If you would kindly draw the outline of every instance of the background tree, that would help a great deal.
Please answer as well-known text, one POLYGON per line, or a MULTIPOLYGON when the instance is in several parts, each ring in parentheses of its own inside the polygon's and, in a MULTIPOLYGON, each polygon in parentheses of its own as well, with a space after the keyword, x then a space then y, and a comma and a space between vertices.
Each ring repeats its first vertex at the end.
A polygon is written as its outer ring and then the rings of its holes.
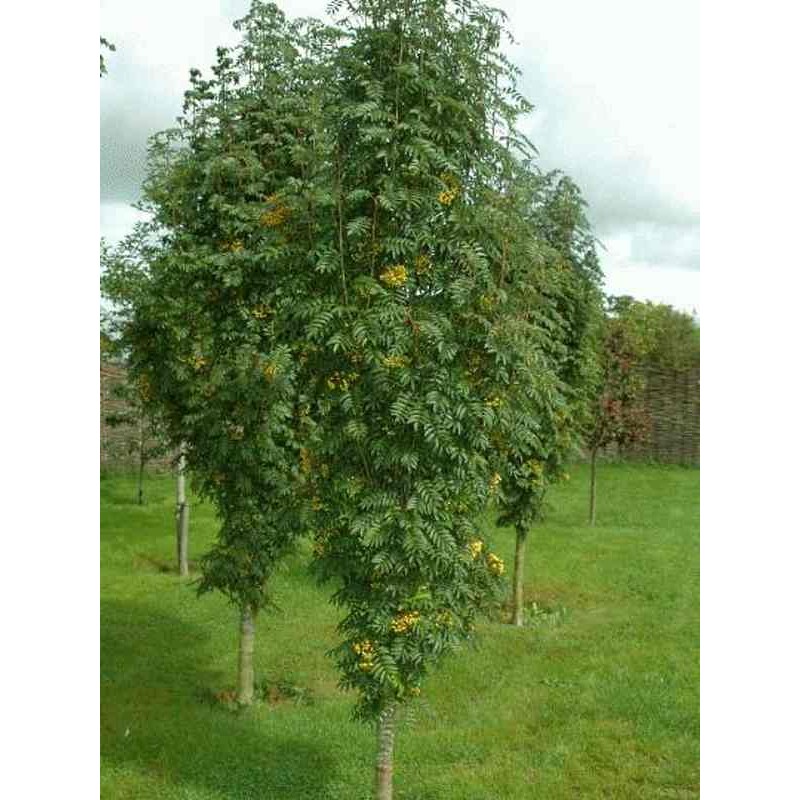
POLYGON ((302 530, 302 510, 298 502, 299 458, 295 388, 296 371, 288 336, 280 336, 281 306, 295 302, 282 242, 272 235, 286 212, 273 190, 303 173, 294 149, 299 116, 305 112, 303 61, 305 48, 314 49, 313 23, 289 24, 275 6, 256 3, 237 27, 244 32, 241 46, 233 52, 220 47, 210 80, 193 69, 179 127, 153 138, 143 207, 152 217, 123 247, 103 280, 108 294, 120 307, 122 337, 130 351, 132 372, 147 385, 150 401, 164 418, 173 445, 184 444, 185 459, 201 493, 215 503, 222 525, 215 545, 201 560, 200 592, 222 591, 240 610, 239 703, 250 704, 254 693, 253 644, 255 617, 270 603, 269 576, 302 530))
POLYGON ((543 516, 548 487, 566 477, 565 464, 575 451, 588 411, 589 390, 596 368, 594 344, 601 312, 600 271, 593 238, 585 213, 585 204, 575 183, 558 171, 543 175, 531 171, 516 189, 523 203, 521 259, 509 281, 507 311, 519 329, 528 331, 524 341, 517 341, 515 348, 518 357, 528 351, 522 363, 540 363, 540 370, 518 369, 506 398, 498 398, 501 427, 497 435, 503 480, 498 524, 514 526, 516 540, 511 601, 513 625, 523 625, 523 593, 525 549, 530 527, 543 516))
MULTIPOLYGON (((122 310, 112 305, 101 312, 101 359, 119 360, 122 365, 130 354, 121 336, 132 312, 133 300, 148 275, 145 259, 153 257, 154 249, 145 227, 139 227, 114 250, 102 238, 100 242, 102 285, 106 298, 123 303, 122 310)), ((153 409, 147 405, 149 386, 146 380, 132 381, 129 369, 125 366, 125 383, 114 387, 114 393, 123 404, 122 410, 106 418, 109 424, 137 431, 136 435, 128 437, 128 453, 137 452, 139 460, 138 494, 140 505, 142 501, 144 467, 149 460, 163 456, 172 451, 164 424, 153 415, 153 409)), ((185 578, 189 573, 188 547, 189 529, 189 506, 186 493, 186 472, 185 445, 180 443, 176 464, 176 551, 178 573, 185 578)))
POLYGON ((596 519, 596 479, 597 457, 600 449, 614 443, 622 447, 644 439, 650 426, 642 398, 645 382, 640 366, 647 349, 646 341, 634 317, 628 314, 625 305, 620 310, 612 297, 608 303, 609 307, 598 346, 598 375, 594 388, 586 444, 590 454, 590 498, 589 521, 594 526, 596 519))
POLYGON ((137 503, 141 506, 144 502, 144 489, 143 484, 145 468, 148 463, 167 454, 168 448, 163 429, 156 417, 148 413, 143 393, 142 385, 136 382, 127 381, 113 386, 112 393, 121 406, 120 410, 105 416, 106 424, 121 430, 123 435, 120 445, 125 455, 135 458, 137 463, 137 503))
POLYGON ((642 340, 642 358, 645 368, 680 371, 700 366, 700 329, 691 315, 681 312, 666 304, 638 301, 628 296, 610 298, 611 307, 614 314, 626 316, 637 330, 642 340))

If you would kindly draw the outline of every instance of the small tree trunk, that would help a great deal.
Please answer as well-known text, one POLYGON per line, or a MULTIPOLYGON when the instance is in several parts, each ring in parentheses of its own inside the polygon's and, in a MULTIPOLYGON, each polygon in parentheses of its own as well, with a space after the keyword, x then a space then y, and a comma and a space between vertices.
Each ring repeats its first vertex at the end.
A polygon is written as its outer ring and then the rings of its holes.
POLYGON ((392 800, 393 788, 393 746, 394 742, 396 706, 391 702, 382 712, 377 723, 377 751, 375 781, 375 800, 392 800))
POLYGON ((591 526, 595 526, 596 514, 596 474, 597 448, 593 448, 591 452, 590 485, 590 507, 589 522, 591 526))
POLYGON ((137 501, 139 505, 143 505, 143 478, 145 463, 145 447, 144 424, 144 418, 140 416, 139 423, 139 459, 138 482, 137 501))
POLYGON ((524 526, 518 525, 516 528, 516 540, 513 585, 513 624, 516 626, 523 626, 523 604, 524 562, 527 531, 524 526))
POLYGON ((176 496, 176 537, 179 574, 183 576, 189 575, 188 562, 188 533, 189 507, 186 500, 185 481, 185 453, 182 446, 178 468, 176 496))
POLYGON ((241 611, 239 659, 238 690, 237 696, 240 705, 251 705, 254 698, 254 666, 253 662, 255 627, 254 615, 249 605, 244 605, 241 611))

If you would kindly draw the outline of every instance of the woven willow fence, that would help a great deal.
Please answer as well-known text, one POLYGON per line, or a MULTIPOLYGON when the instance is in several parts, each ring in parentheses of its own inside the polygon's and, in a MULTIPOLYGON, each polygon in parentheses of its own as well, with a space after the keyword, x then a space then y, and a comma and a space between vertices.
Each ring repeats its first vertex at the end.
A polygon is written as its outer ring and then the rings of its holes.
MULTIPOLYGON (((650 460, 665 463, 700 464, 700 375, 699 368, 682 371, 649 369, 645 373, 646 378, 645 403, 651 423, 650 433, 646 442, 620 452, 610 449, 604 453, 605 457, 641 461, 650 460)), ((136 454, 130 451, 130 443, 136 439, 137 431, 134 426, 110 427, 106 420, 107 415, 124 411, 125 403, 114 396, 113 387, 125 380, 125 367, 101 361, 100 370, 101 387, 100 410, 101 441, 100 460, 102 468, 132 469, 138 465, 136 454)), ((167 470, 172 467, 172 456, 167 456, 148 463, 148 469, 167 470)))
POLYGON ((645 382, 644 401, 650 425, 650 429, 646 440, 636 445, 622 449, 609 448, 603 454, 606 458, 690 465, 700 465, 700 368, 679 370, 648 368, 644 372, 645 382))

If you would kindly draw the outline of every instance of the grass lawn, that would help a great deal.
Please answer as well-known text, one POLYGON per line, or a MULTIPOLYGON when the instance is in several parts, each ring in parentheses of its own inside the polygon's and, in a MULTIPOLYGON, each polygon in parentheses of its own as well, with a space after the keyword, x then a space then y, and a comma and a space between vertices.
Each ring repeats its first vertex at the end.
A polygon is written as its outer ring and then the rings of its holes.
MULTIPOLYGON (((550 519, 530 534, 526 564, 526 597, 541 609, 529 627, 518 629, 492 621, 479 626, 475 643, 437 670, 399 730, 395 750, 395 800, 458 800, 636 798, 699 798, 699 470, 680 467, 601 465, 598 478, 598 526, 586 526, 588 470, 576 466, 570 482, 553 491, 550 519)), ((325 653, 335 642, 336 611, 326 603, 331 587, 318 587, 305 570, 307 542, 274 581, 281 612, 259 618, 256 641, 257 678, 301 687, 306 702, 277 698, 238 715, 207 701, 209 695, 235 686, 238 618, 234 609, 216 595, 197 598, 192 584, 174 574, 174 482, 168 477, 150 477, 145 484, 146 506, 135 505, 135 480, 119 476, 101 480, 101 796, 110 800, 366 800, 371 797, 374 738, 372 730, 349 719, 353 700, 336 688, 337 674, 325 653)), ((216 524, 212 508, 194 502, 190 513, 190 555, 201 554, 213 540, 216 524)), ((511 572, 514 534, 499 529, 490 535, 511 572)))

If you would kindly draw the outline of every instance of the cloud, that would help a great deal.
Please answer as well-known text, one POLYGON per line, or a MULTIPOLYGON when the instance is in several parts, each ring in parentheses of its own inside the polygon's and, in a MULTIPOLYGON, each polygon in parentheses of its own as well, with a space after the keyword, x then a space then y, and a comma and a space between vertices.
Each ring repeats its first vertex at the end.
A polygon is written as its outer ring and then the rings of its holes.
POLYGON ((589 217, 602 241, 608 242, 626 233, 632 240, 630 252, 634 261, 686 269, 699 269, 699 53, 696 3, 679 0, 666 4, 645 4, 631 0, 609 0, 597 4, 570 0, 544 5, 512 0, 501 4, 510 14, 510 23, 519 43, 509 53, 522 70, 522 89, 536 107, 524 126, 539 150, 543 167, 563 169, 579 183, 589 204, 589 217))

